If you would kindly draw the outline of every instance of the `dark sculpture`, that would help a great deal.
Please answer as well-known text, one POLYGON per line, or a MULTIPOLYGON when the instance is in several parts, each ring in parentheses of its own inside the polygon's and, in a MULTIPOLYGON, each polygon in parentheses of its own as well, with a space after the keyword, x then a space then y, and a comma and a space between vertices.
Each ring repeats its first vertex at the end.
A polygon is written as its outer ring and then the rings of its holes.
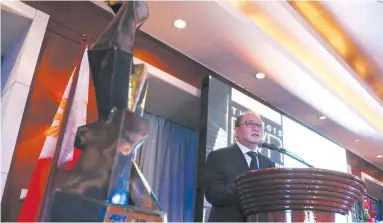
POLYGON ((58 192, 57 190, 52 199, 48 221, 100 221, 100 215, 104 216, 102 221, 163 221, 165 217, 161 211, 156 198, 146 182, 133 158, 135 152, 143 143, 148 136, 148 122, 141 117, 143 112, 148 84, 145 65, 133 65, 133 51, 136 31, 149 17, 147 4, 142 1, 125 1, 123 2, 107 2, 116 15, 113 20, 88 52, 90 68, 96 93, 99 120, 78 128, 75 144, 77 148, 82 149, 83 153, 67 180, 58 192), (60 211, 60 205, 65 207, 60 211), (77 209, 83 210, 86 214, 77 209), (69 218, 68 215, 74 216, 69 218))
MULTIPOLYGON (((109 3, 113 8, 117 12, 113 20, 102 34, 89 52, 89 60, 92 76, 96 91, 96 98, 97 102, 99 119, 104 120, 108 119, 111 111, 114 108, 128 109, 134 111, 136 107, 134 100, 139 98, 137 94, 140 86, 140 82, 135 86, 128 86, 133 83, 136 75, 132 75, 133 55, 133 51, 136 31, 144 22, 148 17, 148 7, 144 1, 127 1, 122 3, 122 2, 109 3)), ((146 82, 146 78, 140 81, 146 82)))

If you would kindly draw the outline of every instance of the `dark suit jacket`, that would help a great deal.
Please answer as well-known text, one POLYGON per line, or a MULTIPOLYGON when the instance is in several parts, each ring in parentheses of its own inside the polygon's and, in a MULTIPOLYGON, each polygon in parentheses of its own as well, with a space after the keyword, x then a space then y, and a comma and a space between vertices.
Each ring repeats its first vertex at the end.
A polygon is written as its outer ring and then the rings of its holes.
MULTIPOLYGON (((211 222, 242 222, 246 220, 240 208, 239 198, 235 183, 237 176, 250 170, 250 169, 242 152, 238 146, 235 144, 231 146, 210 152, 206 161, 204 175, 204 190, 207 201, 212 205, 209 220, 211 222)), ((259 158, 259 165, 261 169, 271 167, 275 167, 275 164, 268 158, 259 153, 258 160, 259 158)))

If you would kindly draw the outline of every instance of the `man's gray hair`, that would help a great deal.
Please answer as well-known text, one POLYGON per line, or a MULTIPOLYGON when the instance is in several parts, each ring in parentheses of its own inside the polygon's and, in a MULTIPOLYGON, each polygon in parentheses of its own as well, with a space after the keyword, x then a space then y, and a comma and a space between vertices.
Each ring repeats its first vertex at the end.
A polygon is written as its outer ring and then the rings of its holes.
POLYGON ((257 113, 253 111, 247 111, 243 113, 236 118, 235 122, 234 127, 237 128, 240 126, 244 115, 247 114, 254 114, 260 117, 261 116, 257 113))

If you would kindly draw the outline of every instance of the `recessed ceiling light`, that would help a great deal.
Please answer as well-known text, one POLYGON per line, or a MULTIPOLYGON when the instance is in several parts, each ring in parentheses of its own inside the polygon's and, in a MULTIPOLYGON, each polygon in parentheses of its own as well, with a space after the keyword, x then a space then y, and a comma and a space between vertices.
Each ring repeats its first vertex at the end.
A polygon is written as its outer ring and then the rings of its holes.
POLYGON ((383 155, 377 155, 377 158, 382 158, 383 156, 383 155))
POLYGON ((361 141, 360 139, 355 139, 354 142, 357 143, 361 141))
POLYGON ((318 119, 323 120, 327 119, 327 117, 325 116, 321 116, 319 117, 318 118, 318 119))
POLYGON ((176 28, 181 29, 185 28, 187 24, 186 23, 185 21, 181 19, 176 19, 178 20, 175 20, 173 24, 176 28))
POLYGON ((255 73, 255 77, 258 79, 263 79, 267 76, 263 73, 257 73, 256 75, 255 73))

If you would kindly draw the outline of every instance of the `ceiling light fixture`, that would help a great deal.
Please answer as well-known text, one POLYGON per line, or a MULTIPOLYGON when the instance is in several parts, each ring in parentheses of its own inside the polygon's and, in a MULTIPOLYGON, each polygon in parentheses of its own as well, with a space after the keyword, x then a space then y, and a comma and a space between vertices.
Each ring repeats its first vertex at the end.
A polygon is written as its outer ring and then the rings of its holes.
POLYGON ((354 142, 357 143, 361 141, 360 139, 355 139, 354 142))
POLYGON ((181 29, 185 28, 187 24, 186 23, 185 21, 181 19, 176 19, 178 20, 175 20, 173 24, 176 28, 181 29))
POLYGON ((383 155, 377 155, 377 158, 382 158, 383 156, 383 155))
POLYGON ((327 119, 327 116, 322 116, 318 117, 318 119, 323 120, 327 119))
POLYGON ((263 73, 257 73, 256 75, 255 73, 255 77, 258 79, 263 79, 267 76, 263 73))

